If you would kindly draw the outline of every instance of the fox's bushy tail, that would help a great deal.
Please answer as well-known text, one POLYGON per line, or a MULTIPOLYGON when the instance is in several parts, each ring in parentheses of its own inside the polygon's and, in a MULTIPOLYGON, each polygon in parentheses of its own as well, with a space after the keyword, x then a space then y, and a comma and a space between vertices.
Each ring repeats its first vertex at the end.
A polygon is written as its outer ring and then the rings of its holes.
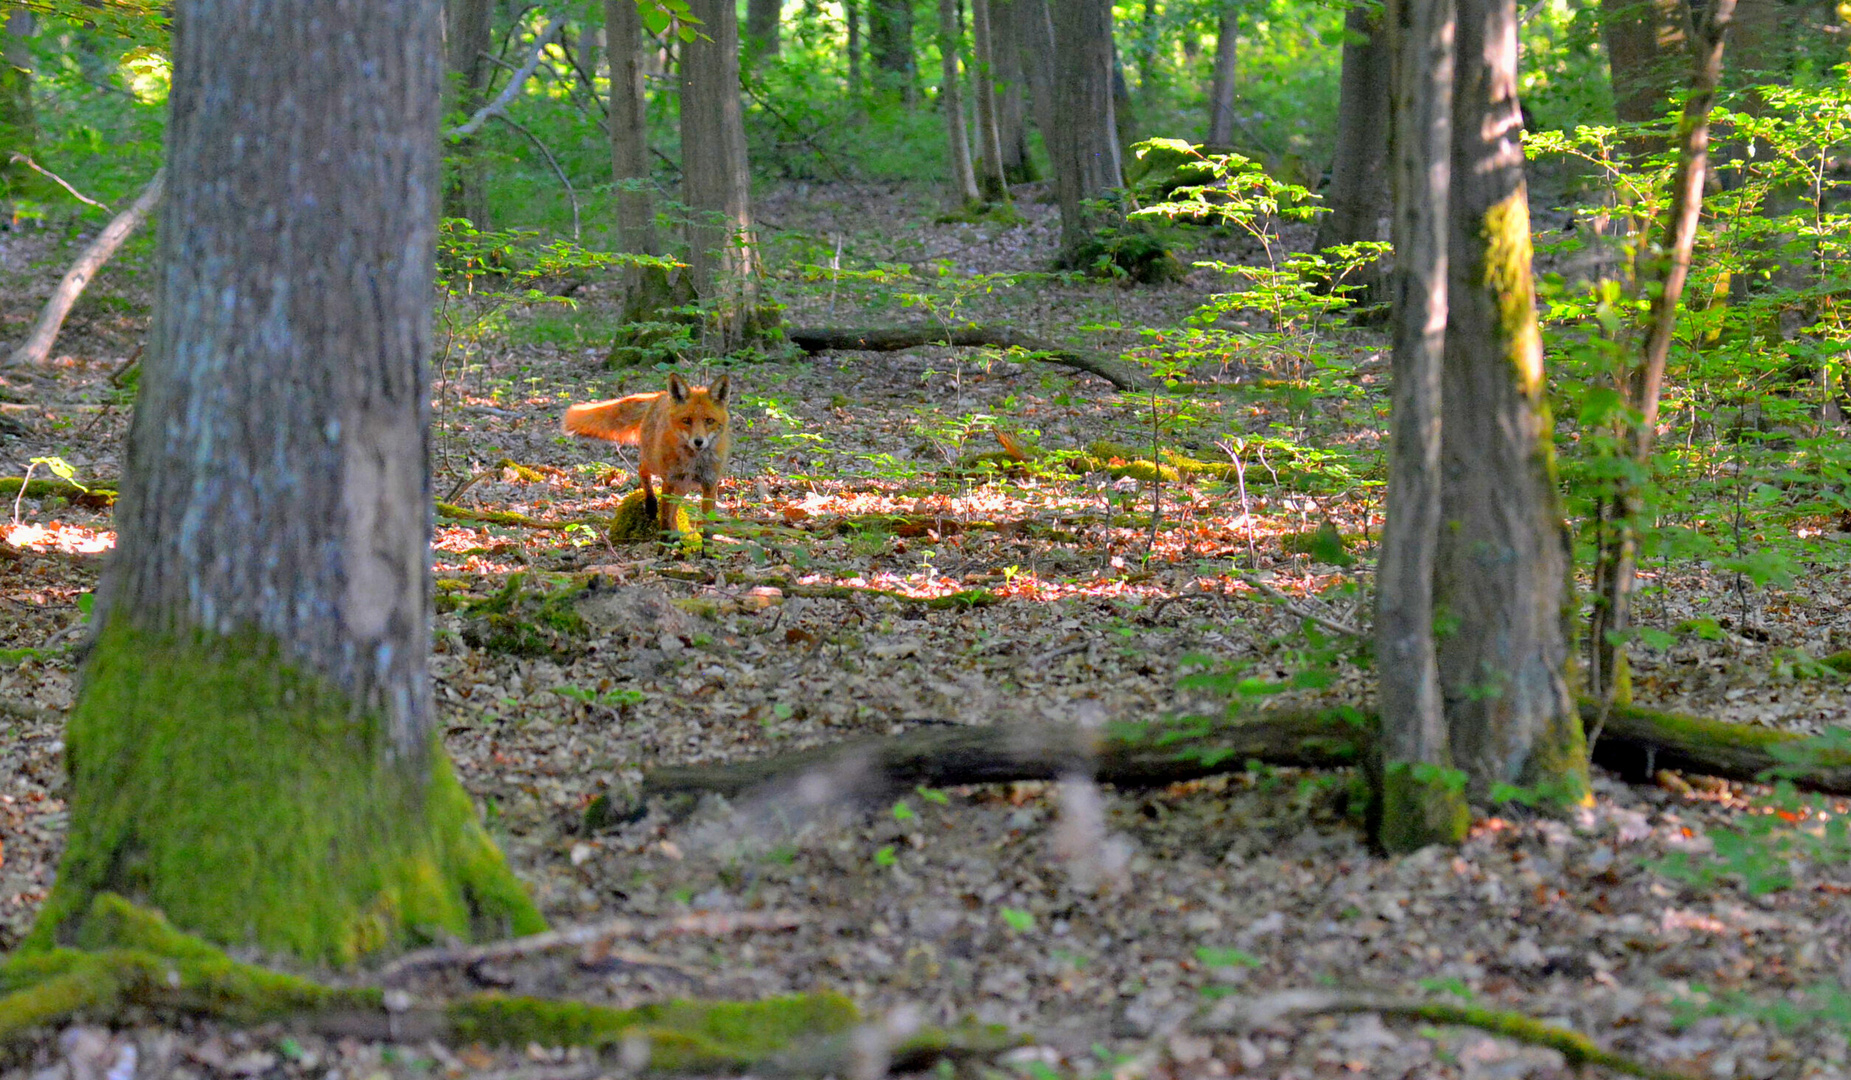
POLYGON ((640 442, 641 426, 649 410, 662 393, 658 391, 631 395, 619 399, 573 405, 566 411, 561 428, 568 433, 634 445, 640 442))

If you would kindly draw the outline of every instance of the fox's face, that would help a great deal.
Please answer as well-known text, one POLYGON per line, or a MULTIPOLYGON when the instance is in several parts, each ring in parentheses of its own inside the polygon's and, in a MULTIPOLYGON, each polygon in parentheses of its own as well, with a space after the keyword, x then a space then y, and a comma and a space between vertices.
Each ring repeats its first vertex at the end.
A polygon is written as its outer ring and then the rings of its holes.
POLYGON ((669 388, 670 404, 670 425, 676 439, 697 453, 715 444, 726 431, 728 424, 727 404, 730 393, 730 375, 724 375, 710 386, 690 388, 678 375, 671 375, 669 388))

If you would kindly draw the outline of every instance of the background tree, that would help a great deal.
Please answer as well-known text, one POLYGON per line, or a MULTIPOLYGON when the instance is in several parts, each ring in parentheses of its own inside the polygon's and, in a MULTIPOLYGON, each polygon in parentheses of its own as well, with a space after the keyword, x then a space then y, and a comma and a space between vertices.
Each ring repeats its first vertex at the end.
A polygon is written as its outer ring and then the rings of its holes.
POLYGON ((991 203, 1006 203, 1009 199, 1004 154, 1000 135, 999 108, 994 59, 994 35, 990 0, 971 0, 973 55, 972 87, 975 100, 979 152, 978 187, 982 198, 991 203))
POLYGON ((1053 127, 1061 133, 1051 150, 1062 221, 1062 248, 1070 259, 1103 225, 1103 217, 1090 205, 1124 182, 1116 125, 1113 86, 1114 56, 1110 0, 1059 0, 1051 5, 1054 43, 1053 127))
MULTIPOLYGON (((485 105, 493 66, 493 0, 445 0, 443 12, 453 112, 469 117, 485 105)), ((487 204, 488 174, 480 153, 480 136, 474 135, 454 141, 449 148, 451 177, 444 193, 443 211, 445 216, 467 218, 479 229, 491 228, 487 204)))
POLYGON ((750 210, 750 177, 740 95, 737 13, 729 0, 692 0, 691 11, 701 24, 701 35, 680 45, 680 65, 683 198, 689 209, 687 236, 690 281, 697 296, 711 304, 717 347, 723 351, 741 343, 756 330, 758 288, 756 250, 750 210))
POLYGON ((442 65, 436 0, 379 7, 356 0, 315 0, 289 5, 182 0, 174 17, 168 196, 160 224, 158 300, 116 517, 120 538, 96 612, 99 628, 68 729, 71 815, 68 845, 33 940, 65 938, 92 895, 107 889, 162 909, 173 922, 219 942, 335 961, 401 945, 416 934, 492 935, 537 930, 540 920, 481 829, 434 736, 427 668, 431 598, 427 379, 442 65))
MULTIPOLYGON (((608 114, 619 242, 626 253, 661 255, 657 231, 652 157, 648 144, 646 88, 643 51, 648 41, 635 0, 605 0, 607 50, 610 66, 608 114)), ((642 320, 668 297, 667 273, 656 267, 633 267, 625 269, 626 317, 632 321, 642 320)))
POLYGON ((867 0, 867 12, 869 23, 869 45, 875 68, 877 89, 884 94, 897 97, 909 104, 914 101, 917 90, 917 71, 913 37, 914 17, 910 0, 867 0))
POLYGON ((1226 0, 1216 22, 1216 47, 1210 96, 1210 113, 1206 144, 1219 148, 1232 146, 1234 130, 1234 105, 1239 16, 1236 0, 1226 0))
POLYGON ((33 15, 25 9, 15 7, 0 10, 0 194, 5 194, 30 172, 13 158, 15 154, 31 154, 37 139, 37 127, 32 92, 32 59, 28 40, 33 30, 33 15))
MULTIPOLYGON (((1601 0, 1600 25, 1609 65, 1610 80, 1617 119, 1626 124, 1650 124, 1664 119, 1671 109, 1672 97, 1685 72, 1686 46, 1690 36, 1690 9, 1687 0, 1601 0)), ((1667 140, 1634 134, 1627 142, 1630 152, 1639 158, 1663 148, 1667 140)))
POLYGON ((964 109, 960 89, 959 62, 963 33, 957 0, 938 0, 938 44, 941 60, 941 79, 939 106, 946 126, 948 171, 950 175, 950 198, 953 206, 965 206, 979 201, 981 197, 972 163, 964 109))
MULTIPOLYGON (((1336 142, 1324 204, 1330 211, 1320 219, 1314 245, 1315 249, 1381 239, 1381 219, 1388 209, 1390 189, 1381 179, 1388 169, 1391 56, 1380 10, 1373 2, 1352 4, 1346 16, 1336 142)), ((1350 279, 1366 285, 1372 281, 1373 270, 1350 279)))
POLYGON ((997 101, 998 138, 1005 176, 1009 183, 1024 183, 1038 178, 1029 146, 1022 21, 1029 6, 1021 0, 987 0, 991 30, 991 61, 997 101))
POLYGON ((747 55, 754 60, 764 57, 776 57, 780 51, 781 0, 748 0, 747 8, 746 47, 747 55))

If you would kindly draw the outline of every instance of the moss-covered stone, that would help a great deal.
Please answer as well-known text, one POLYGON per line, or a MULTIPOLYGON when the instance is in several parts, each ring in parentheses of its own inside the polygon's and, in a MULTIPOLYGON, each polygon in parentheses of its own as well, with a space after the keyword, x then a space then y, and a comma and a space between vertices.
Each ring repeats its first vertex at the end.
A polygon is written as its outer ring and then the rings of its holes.
POLYGON ((67 762, 71 778, 71 826, 56 884, 22 949, 41 952, 60 944, 96 944, 127 932, 126 918, 91 906, 106 891, 161 911, 172 921, 210 941, 336 964, 438 938, 481 939, 539 931, 544 923, 479 823, 439 746, 421 763, 395 760, 381 720, 317 676, 296 670, 274 643, 251 635, 227 640, 149 632, 118 619, 98 638, 69 724, 67 762))
MULTIPOLYGON (((647 510, 647 496, 639 489, 626 496, 613 515, 607 535, 611 543, 631 543, 661 540, 663 536, 657 521, 647 510)), ((689 512, 689 502, 680 500, 670 500, 673 504, 673 522, 677 540, 687 554, 696 554, 703 548, 701 531, 695 527, 689 512)))

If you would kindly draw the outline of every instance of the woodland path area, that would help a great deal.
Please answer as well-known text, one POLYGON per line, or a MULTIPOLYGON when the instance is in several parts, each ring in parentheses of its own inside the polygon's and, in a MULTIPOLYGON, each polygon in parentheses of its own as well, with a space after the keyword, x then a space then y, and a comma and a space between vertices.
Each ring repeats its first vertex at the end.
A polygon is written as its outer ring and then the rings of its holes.
MULTIPOLYGON (((1249 462, 1244 483, 1168 483, 1154 540, 1148 488, 1135 478, 987 476, 959 463, 998 448, 989 419, 1039 431, 1043 449, 1148 443, 1151 401, 1057 367, 931 349, 791 359, 735 367, 737 451, 710 557, 689 561, 647 545, 609 546, 600 531, 438 521, 437 693, 451 756, 515 869, 554 925, 704 912, 788 912, 794 927, 636 941, 589 953, 502 961, 428 979, 624 1005, 675 996, 755 997, 805 988, 838 988, 875 1016, 1006 1023, 1036 1040, 1010 1060, 1103 1076, 1383 1076, 1570 1076, 1560 1055, 1473 1032, 1357 1016, 1274 1020, 1235 1035, 1200 1031, 1193 1018, 1218 996, 1333 987, 1418 997, 1447 992, 1566 1024, 1639 1059, 1709 1077, 1846 1076, 1847 1046, 1816 987, 1851 986, 1851 871, 1845 863, 1802 863, 1789 887, 1756 895, 1732 883, 1697 888, 1655 867, 1711 847, 1710 831, 1738 827, 1756 789, 1692 777, 1639 788, 1596 773, 1596 802, 1570 820, 1480 819, 1463 848, 1383 861, 1366 850, 1348 776, 1264 769, 1142 793, 1038 782, 920 792, 877 807, 761 801, 668 808, 600 833, 580 826, 595 795, 624 803, 649 768, 761 756, 940 723, 1116 722, 1225 707, 1211 687, 1179 685, 1179 677, 1240 664, 1244 677, 1290 677, 1319 649, 1272 600, 1217 576, 1239 569, 1338 622, 1368 621, 1367 594, 1332 591, 1359 571, 1317 561, 1295 540, 1328 520, 1366 557, 1381 527, 1379 501, 1363 483, 1313 496, 1275 480, 1281 463, 1249 462), (556 620, 537 606, 512 630, 493 603, 517 573, 528 596, 599 574, 599 592, 556 620), (805 596, 790 584, 867 586, 926 598, 965 592, 991 602, 937 609, 881 596, 805 596), (1762 1006, 1785 999, 1799 1018, 1782 1028, 1762 1006)), ((31 924, 62 845, 61 711, 71 703, 80 597, 95 585, 108 511, 28 497, 0 553, 0 950, 31 924)), ((602 340, 570 340, 556 314, 517 318, 442 376, 436 445, 439 494, 486 469, 456 500, 467 510, 563 521, 606 517, 633 485, 632 460, 556 434, 564 404, 659 386, 658 371, 606 372, 602 340)), ((1807 732, 1846 717, 1844 686, 1781 662, 1796 651, 1820 657, 1851 642, 1845 580, 1821 574, 1744 599, 1725 575, 1653 566, 1666 588, 1642 613, 1653 624, 1753 606, 1745 631, 1636 656, 1641 703, 1807 732)), ((14 476, 35 456, 63 456, 87 485, 110 487, 126 422, 117 376, 145 329, 149 298, 131 286, 132 250, 79 303, 48 374, 12 382, 0 457, 14 476)), ((930 279, 942 258, 966 275, 1042 267, 1057 240, 1052 208, 1021 197, 1024 226, 932 224, 930 195, 813 185, 770 193, 760 206, 771 249, 846 249, 930 279)), ((201 1027, 137 1034, 141 1077, 584 1077, 614 1070, 575 1051, 451 1049, 201 1027)), ((1222 281, 1202 270, 1177 285, 1136 289, 1042 280, 965 297, 957 314, 1108 350, 1140 343, 1134 330, 1088 331, 1097 324, 1173 326, 1222 281)), ((1340 330, 1355 396, 1311 403, 1326 440, 1368 454, 1386 406, 1385 340, 1372 330, 1340 330)), ((9 337, 26 328, 72 246, 16 231, 0 235, 0 318, 9 337)), ((772 280, 793 324, 848 323, 877 297, 772 280)), ((1366 675, 1340 653, 1329 686, 1265 699, 1369 706, 1366 675)), ((1253 400, 1203 393, 1188 405, 1252 433, 1288 419, 1253 400)), ((82 1046, 101 1078, 125 1044, 102 1030, 73 1029, 82 1046)), ((589 326, 605 300, 596 283, 575 293, 589 326)), ((48 1037, 21 1075, 59 1059, 48 1037)), ((1182 446, 1194 458, 1228 460, 1221 447, 1182 446)), ((1228 384, 1267 374, 1228 368, 1228 384)))

